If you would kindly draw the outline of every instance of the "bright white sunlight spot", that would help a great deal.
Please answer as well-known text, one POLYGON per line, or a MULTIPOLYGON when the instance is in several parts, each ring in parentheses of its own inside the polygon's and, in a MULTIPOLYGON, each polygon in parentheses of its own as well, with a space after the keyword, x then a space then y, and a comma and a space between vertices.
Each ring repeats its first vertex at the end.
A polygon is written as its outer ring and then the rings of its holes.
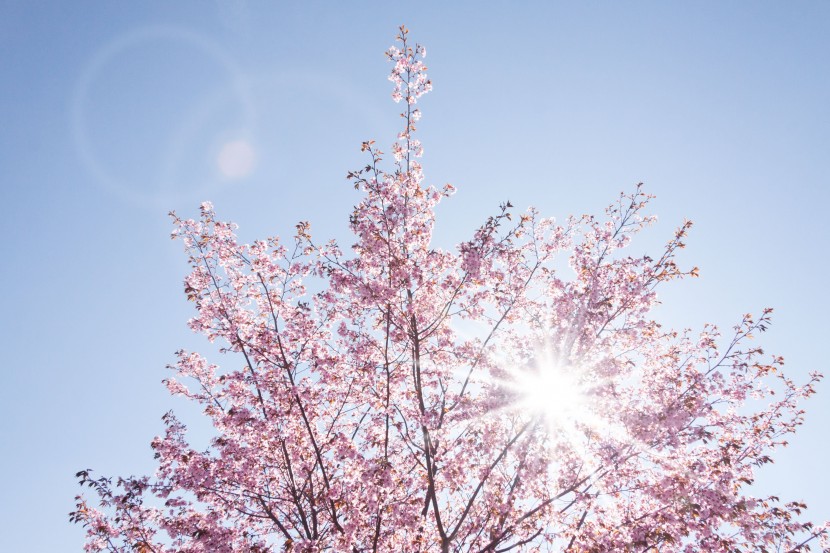
POLYGON ((589 463, 592 456, 586 448, 589 443, 598 436, 607 436, 626 443, 630 440, 625 429, 619 423, 599 396, 603 383, 596 380, 588 366, 572 360, 565 360, 556 354, 550 344, 535 349, 532 361, 510 370, 508 378, 499 381, 511 393, 512 400, 508 410, 519 411, 543 421, 554 442, 569 447, 589 463))
POLYGON ((587 407, 588 399, 578 381, 577 375, 563 367, 552 364, 543 363, 531 369, 516 374, 516 390, 520 396, 520 402, 522 407, 533 413, 543 415, 550 426, 560 426, 564 424, 576 422, 587 415, 587 407))

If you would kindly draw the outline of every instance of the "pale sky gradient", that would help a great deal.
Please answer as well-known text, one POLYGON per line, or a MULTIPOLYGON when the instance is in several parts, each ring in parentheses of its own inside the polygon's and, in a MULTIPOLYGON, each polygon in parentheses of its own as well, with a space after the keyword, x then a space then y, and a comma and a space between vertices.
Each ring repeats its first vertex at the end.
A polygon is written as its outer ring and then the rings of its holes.
MULTIPOLYGON (((774 325, 760 341, 767 351, 785 356, 791 376, 802 381, 810 370, 828 371, 828 219, 830 164, 830 2, 547 2, 359 3, 235 1, 62 2, 4 0, 0 5, 0 179, 2 194, 2 433, 0 525, 4 551, 79 551, 83 532, 66 521, 77 491, 74 472, 90 467, 100 474, 139 474, 154 470, 149 441, 162 430, 161 415, 171 407, 193 419, 193 410, 170 398, 160 382, 179 347, 211 351, 184 326, 192 311, 181 290, 186 269, 180 243, 169 241, 169 209, 193 217, 201 200, 212 200, 220 216, 240 223, 242 240, 292 233, 297 220, 310 220, 316 237, 343 237, 357 194, 345 180, 346 171, 364 165, 359 144, 370 137, 387 146, 400 125, 383 54, 402 22, 428 50, 427 62, 435 90, 421 101, 426 180, 434 184, 452 183, 460 192, 440 207, 437 236, 445 248, 462 239, 504 200, 554 216, 598 211, 640 180, 657 198, 652 208, 661 221, 632 246, 635 253, 656 252, 685 216, 696 222, 680 262, 701 267, 701 278, 665 288, 659 316, 667 325, 699 327, 706 320, 729 328, 745 313, 776 307, 774 325)), ((809 502, 815 520, 830 519, 830 488, 827 473, 830 385, 823 384, 807 407, 807 422, 774 466, 760 473, 760 490, 809 502)))

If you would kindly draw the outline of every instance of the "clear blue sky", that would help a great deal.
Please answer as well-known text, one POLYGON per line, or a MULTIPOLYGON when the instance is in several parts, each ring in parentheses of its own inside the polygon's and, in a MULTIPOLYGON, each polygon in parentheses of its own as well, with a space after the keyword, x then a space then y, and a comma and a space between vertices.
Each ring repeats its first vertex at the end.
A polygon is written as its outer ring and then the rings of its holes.
MULTIPOLYGON (((401 22, 426 46, 434 92, 423 99, 422 136, 428 182, 454 184, 460 192, 441 207, 437 238, 445 247, 461 239, 505 198, 519 207, 536 204, 546 216, 597 211, 639 180, 658 196, 653 208, 661 220, 633 249, 655 252, 685 216, 697 222, 681 261, 701 267, 702 278, 666 288, 660 315, 670 326, 698 326, 706 320, 729 327, 745 312, 776 307, 774 325, 761 342, 768 351, 783 355, 794 378, 804 379, 809 370, 828 370, 827 214, 830 203, 830 2, 548 2, 362 3, 357 8, 334 2, 49 2, 5 0, 0 5, 0 180, 2 195, 2 434, 0 526, 7 551, 78 551, 82 532, 66 522, 76 491, 73 472, 89 466, 104 474, 146 473, 153 468, 150 440, 163 428, 159 417, 171 407, 192 416, 183 402, 171 400, 160 383, 176 349, 203 345, 184 325, 191 312, 181 290, 185 267, 180 243, 169 241, 169 209, 193 216, 200 200, 211 199, 222 217, 240 222, 242 239, 291 234, 297 220, 311 220, 316 236, 342 236, 356 195, 343 176, 362 164, 359 142, 371 138, 388 145, 399 125, 383 55, 401 22)), ((830 385, 824 384, 807 407, 807 423, 773 468, 761 472, 761 489, 810 503, 815 519, 830 519, 830 489, 827 472, 830 385)))

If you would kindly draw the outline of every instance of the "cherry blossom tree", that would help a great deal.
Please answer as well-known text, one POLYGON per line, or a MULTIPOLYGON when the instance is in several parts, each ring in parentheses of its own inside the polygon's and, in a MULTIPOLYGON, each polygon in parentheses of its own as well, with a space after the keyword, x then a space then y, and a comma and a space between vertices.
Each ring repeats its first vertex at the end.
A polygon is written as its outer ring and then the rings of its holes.
POLYGON ((98 497, 92 502, 80 495, 70 519, 86 528, 86 551, 194 552, 267 551, 417 552, 584 551, 800 551, 827 545, 827 528, 802 520, 803 504, 753 495, 753 476, 803 420, 799 402, 813 393, 819 374, 798 385, 782 373, 782 358, 766 356, 751 340, 769 326, 770 309, 758 316, 746 315, 727 333, 708 325, 698 332, 668 330, 650 317, 661 284, 698 273, 680 268, 675 259, 691 223, 682 223, 659 256, 634 257, 623 254, 632 237, 654 220, 645 210, 651 198, 639 186, 618 198, 601 217, 572 217, 559 224, 530 210, 518 215, 508 201, 455 250, 442 250, 431 242, 436 205, 454 191, 425 185, 416 130, 419 98, 431 89, 420 44, 412 46, 404 26, 387 56, 392 63, 393 99, 405 106, 389 165, 373 140, 362 144, 368 163, 347 176, 362 197, 349 219, 355 242, 348 248, 313 238, 308 223, 300 223, 292 240, 273 238, 240 245, 233 225, 218 219, 210 203, 203 203, 199 220, 172 217, 193 269, 185 280, 185 294, 197 307, 189 328, 222 345, 227 358, 222 369, 195 352, 178 351, 168 389, 200 405, 216 431, 207 450, 189 446, 185 427, 171 411, 164 416, 165 432, 151 442, 159 466, 153 476, 108 479, 81 470, 77 478, 98 497))

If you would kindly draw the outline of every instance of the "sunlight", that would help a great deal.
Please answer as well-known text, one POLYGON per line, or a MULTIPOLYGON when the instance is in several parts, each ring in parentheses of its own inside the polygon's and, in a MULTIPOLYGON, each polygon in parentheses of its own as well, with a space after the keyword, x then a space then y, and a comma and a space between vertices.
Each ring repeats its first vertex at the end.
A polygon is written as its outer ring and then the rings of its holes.
MULTIPOLYGON (((631 435, 624 422, 626 408, 622 402, 632 399, 618 387, 614 387, 608 378, 598 378, 589 359, 579 363, 561 360, 550 347, 543 346, 535 350, 532 360, 508 370, 509 378, 499 380, 500 385, 509 390, 511 398, 508 409, 536 418, 545 425, 549 449, 561 453, 562 448, 579 457, 587 471, 602 465, 602 451, 626 449, 631 452, 637 452, 663 470, 671 470, 673 466, 671 459, 648 443, 631 435), (609 389, 617 389, 609 395, 609 389)), ((559 470, 554 456, 550 460, 552 470, 559 470)))
POLYGON ((519 406, 531 413, 544 416, 550 428, 576 424, 589 418, 589 399, 584 386, 579 381, 577 371, 560 366, 547 359, 530 369, 516 372, 513 386, 519 397, 519 406))

